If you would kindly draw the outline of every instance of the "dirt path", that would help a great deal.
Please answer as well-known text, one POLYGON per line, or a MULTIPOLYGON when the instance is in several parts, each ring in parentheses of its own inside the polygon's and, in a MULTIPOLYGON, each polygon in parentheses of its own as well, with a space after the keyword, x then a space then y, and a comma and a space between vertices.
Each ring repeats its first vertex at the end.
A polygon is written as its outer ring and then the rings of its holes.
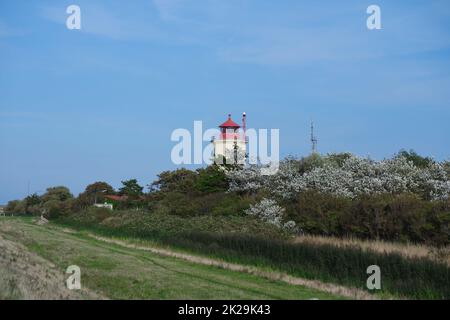
MULTIPOLYGON (((282 281, 292 285, 299 285, 333 294, 342 296, 353 299, 362 300, 373 300, 378 298, 360 289, 347 287, 314 280, 310 280, 291 276, 280 272, 270 272, 259 270, 258 268, 225 262, 220 260, 202 257, 178 252, 171 250, 148 246, 137 245, 126 241, 98 236, 94 234, 90 233, 88 235, 94 239, 108 243, 115 244, 123 247, 147 251, 158 254, 178 258, 191 262, 205 265, 214 266, 230 270, 252 274, 272 280, 282 281)), ((66 229, 65 232, 72 232, 66 229)))

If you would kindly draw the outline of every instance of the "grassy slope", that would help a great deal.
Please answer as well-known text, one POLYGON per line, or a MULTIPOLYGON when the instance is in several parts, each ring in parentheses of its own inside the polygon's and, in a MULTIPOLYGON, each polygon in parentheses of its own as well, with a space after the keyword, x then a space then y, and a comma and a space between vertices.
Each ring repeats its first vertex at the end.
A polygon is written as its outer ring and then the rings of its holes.
POLYGON ((296 244, 284 234, 269 225, 246 216, 214 216, 182 217, 170 215, 158 215, 127 211, 102 212, 97 210, 77 214, 56 222, 81 230, 89 230, 107 237, 114 237, 155 242, 195 254, 223 260, 227 262, 266 268, 286 273, 296 277, 317 280, 365 290, 367 275, 366 271, 367 267, 374 264, 380 266, 383 276, 382 290, 376 292, 377 296, 390 297, 404 297, 424 299, 448 299, 450 293, 448 285, 450 278, 448 265, 429 259, 428 255, 410 257, 397 250, 367 250, 358 245, 343 246, 332 243, 301 242, 296 244))
POLYGON ((61 228, 33 225, 30 220, 2 218, 0 222, 0 231, 5 238, 22 244, 31 251, 55 264, 63 272, 70 265, 74 264, 80 266, 82 274, 81 279, 82 285, 108 298, 125 299, 307 299, 311 298, 328 299, 333 299, 338 297, 300 286, 296 286, 277 281, 272 281, 256 276, 213 267, 196 264, 174 258, 122 247, 97 241, 77 233, 73 234, 65 232, 61 228))
POLYGON ((276 227, 263 222, 256 218, 248 216, 232 215, 225 216, 217 215, 210 215, 188 216, 182 217, 174 215, 149 213, 131 210, 127 211, 110 211, 105 209, 101 210, 93 208, 89 210, 74 214, 66 219, 62 218, 62 223, 65 220, 71 224, 79 224, 80 226, 93 227, 98 226, 108 230, 121 232, 125 231, 136 236, 147 235, 152 235, 152 238, 165 237, 172 237, 184 233, 199 231, 206 231, 216 233, 236 233, 258 235, 268 238, 285 238, 286 234, 276 227))

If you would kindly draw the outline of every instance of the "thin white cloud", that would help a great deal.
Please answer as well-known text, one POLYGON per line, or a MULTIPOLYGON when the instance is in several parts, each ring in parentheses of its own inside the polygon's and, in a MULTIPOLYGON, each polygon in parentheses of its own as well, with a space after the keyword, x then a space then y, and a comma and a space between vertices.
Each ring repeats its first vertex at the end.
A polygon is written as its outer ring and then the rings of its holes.
POLYGON ((275 11, 260 9, 257 1, 219 1, 213 0, 195 1, 169 0, 152 0, 161 19, 172 27, 168 32, 168 36, 178 40, 190 39, 192 43, 204 44, 212 49, 223 62, 269 65, 306 65, 313 62, 326 61, 371 60, 392 56, 409 55, 450 47, 450 32, 439 21, 439 17, 445 18, 449 11, 442 10, 442 5, 418 4, 411 7, 403 7, 392 5, 383 5, 383 30, 371 32, 366 27, 366 6, 355 1, 345 6, 339 6, 334 4, 323 6, 301 3, 273 6, 275 11))
MULTIPOLYGON (((113 9, 87 3, 80 6, 81 10, 81 28, 80 32, 108 38, 116 40, 148 40, 161 38, 162 34, 157 28, 140 17, 128 16, 125 13, 112 10, 113 9)), ((68 16, 65 12, 65 7, 48 6, 41 9, 41 16, 50 21, 60 24, 65 24, 66 20, 68 16)))
MULTIPOLYGON (((431 18, 436 14, 440 14, 434 6, 416 7, 411 10, 386 8, 383 15, 383 31, 369 31, 365 26, 366 13, 362 4, 340 7, 335 5, 325 8, 302 4, 289 11, 290 6, 283 5, 277 6, 276 13, 260 9, 248 1, 218 1, 214 0, 194 1, 172 0, 152 0, 147 8, 138 12, 134 8, 108 6, 102 7, 88 3, 80 5, 82 9, 82 32, 119 40, 153 41, 164 44, 193 45, 203 46, 223 62, 268 65, 306 65, 317 62, 364 60, 374 60, 391 56, 408 55, 444 48, 450 46, 449 30, 442 30, 442 26, 431 18)), ((65 23, 66 16, 63 8, 50 7, 43 10, 43 16, 54 22, 65 23)))
POLYGON ((307 65, 313 62, 328 61, 372 60, 388 57, 417 54, 450 47, 450 32, 430 21, 421 20, 415 15, 405 15, 394 21, 387 21, 384 29, 379 31, 369 31, 361 24, 360 28, 337 21, 327 26, 321 27, 279 27, 274 24, 261 26, 251 25, 235 33, 237 41, 230 43, 224 43, 218 50, 218 56, 224 61, 232 62, 274 65, 307 65))

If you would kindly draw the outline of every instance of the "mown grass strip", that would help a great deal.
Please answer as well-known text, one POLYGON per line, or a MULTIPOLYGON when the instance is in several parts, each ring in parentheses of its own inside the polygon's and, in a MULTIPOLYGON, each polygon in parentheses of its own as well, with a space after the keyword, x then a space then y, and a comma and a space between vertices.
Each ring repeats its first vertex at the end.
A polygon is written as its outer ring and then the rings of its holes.
POLYGON ((59 223, 80 229, 84 228, 108 237, 128 237, 154 241, 167 245, 171 245, 191 252, 209 255, 230 262, 260 266, 266 266, 296 276, 308 279, 314 279, 364 289, 368 275, 366 274, 367 266, 376 265, 380 266, 382 274, 382 289, 380 293, 419 299, 450 299, 450 270, 445 264, 437 263, 425 258, 407 258, 395 253, 383 253, 367 251, 360 248, 344 248, 326 244, 296 243, 273 239, 265 239, 248 235, 193 232, 165 235, 163 229, 159 232, 151 232, 138 228, 131 229, 118 227, 114 228, 88 224, 71 220, 60 220, 59 223))

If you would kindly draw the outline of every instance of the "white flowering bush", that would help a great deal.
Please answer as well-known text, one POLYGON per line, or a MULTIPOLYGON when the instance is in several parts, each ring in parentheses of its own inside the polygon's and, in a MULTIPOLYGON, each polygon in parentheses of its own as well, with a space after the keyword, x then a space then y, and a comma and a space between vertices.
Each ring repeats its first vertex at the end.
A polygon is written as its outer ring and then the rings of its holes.
POLYGON ((295 221, 290 220, 284 223, 282 221, 285 213, 285 209, 278 205, 278 204, 275 200, 264 198, 258 203, 254 205, 250 206, 250 208, 245 211, 246 214, 254 216, 267 223, 273 224, 279 228, 281 228, 287 232, 297 234, 301 233, 301 229, 297 225, 295 221))
POLYGON ((246 192, 251 193, 263 189, 274 195, 284 198, 292 198, 301 191, 313 190, 349 198, 354 198, 360 195, 366 195, 388 193, 396 194, 405 192, 417 194, 427 199, 434 200, 447 199, 450 193, 450 182, 444 165, 437 162, 432 162, 425 167, 419 168, 402 156, 380 161, 349 155, 340 165, 325 158, 321 165, 303 173, 298 168, 292 159, 287 159, 281 162, 277 173, 269 176, 262 175, 260 166, 249 166, 241 170, 233 170, 226 172, 230 182, 230 191, 246 192))
POLYGON ((299 228, 295 222, 295 221, 290 220, 283 224, 283 229, 288 232, 294 234, 303 234, 303 231, 299 228))
POLYGON ((280 206, 279 206, 275 200, 264 198, 258 203, 254 205, 250 206, 250 208, 245 211, 246 214, 254 216, 265 222, 272 224, 278 227, 282 227, 282 218, 284 214, 285 210, 280 206))

